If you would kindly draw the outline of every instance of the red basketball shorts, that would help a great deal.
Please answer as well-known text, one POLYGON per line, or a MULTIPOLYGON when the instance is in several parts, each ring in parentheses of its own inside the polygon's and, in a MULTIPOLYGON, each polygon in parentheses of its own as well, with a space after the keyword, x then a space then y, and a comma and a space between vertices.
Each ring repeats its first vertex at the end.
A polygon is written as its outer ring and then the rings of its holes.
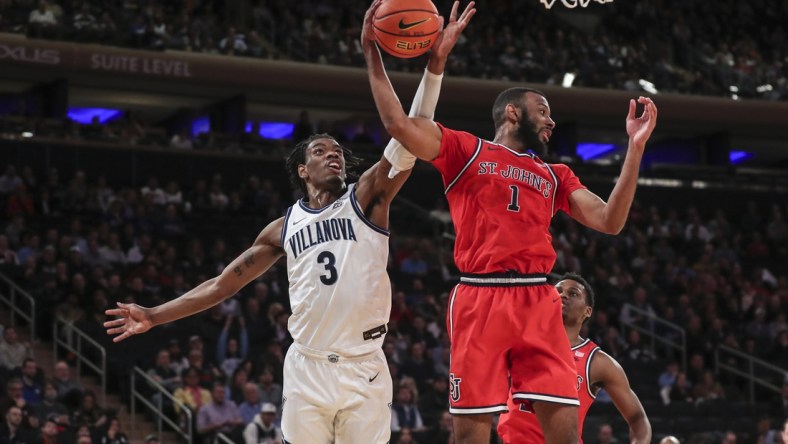
POLYGON ((491 275, 464 275, 450 296, 447 318, 447 326, 451 341, 450 386, 450 413, 455 414, 479 414, 506 411, 510 390, 515 403, 543 401, 577 406, 577 373, 570 349, 570 345, 562 323, 561 302, 557 291, 547 283, 544 275, 495 274, 491 275))

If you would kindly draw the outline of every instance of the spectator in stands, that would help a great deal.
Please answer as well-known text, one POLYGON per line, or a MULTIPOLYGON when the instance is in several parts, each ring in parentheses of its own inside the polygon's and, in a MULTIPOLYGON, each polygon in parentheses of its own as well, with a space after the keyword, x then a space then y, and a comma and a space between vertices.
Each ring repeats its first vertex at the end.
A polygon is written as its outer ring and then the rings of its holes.
POLYGON ((71 407, 76 408, 78 404, 84 389, 80 383, 73 379, 69 364, 65 361, 60 360, 56 364, 54 370, 54 377, 52 381, 57 389, 57 399, 65 405, 71 407))
MULTIPOLYGON (((32 357, 32 351, 29 343, 20 343, 15 327, 9 327, 4 328, 3 335, 3 342, 0 342, 0 365, 8 371, 21 366, 26 358, 32 357)), ((2 239, 3 235, 0 235, 0 239, 2 239)))
MULTIPOLYGON (((448 396, 448 375, 441 375, 434 378, 430 387, 419 396, 418 404, 421 415, 425 425, 429 427, 442 423, 442 415, 446 413, 446 400, 448 396)), ((447 442, 443 439, 432 442, 447 442)))
POLYGON ((54 419, 47 419, 42 421, 41 422, 40 437, 39 444, 57 444, 59 431, 57 423, 54 419))
POLYGON ((275 382, 273 369, 271 366, 267 366, 262 369, 258 379, 259 385, 261 402, 274 404, 279 409, 281 408, 282 400, 282 386, 275 382))
POLYGON ((211 392, 211 401, 200 408, 197 415, 197 431, 205 439, 211 439, 205 443, 211 443, 213 437, 220 432, 226 435, 234 442, 241 442, 243 420, 236 404, 231 400, 226 399, 226 387, 224 383, 220 382, 215 382, 211 392))
POLYGON ((190 150, 193 148, 193 144, 187 130, 185 128, 179 133, 174 134, 170 140, 169 145, 174 148, 179 149, 190 150))
MULTIPOLYGON (((188 353, 189 368, 197 370, 199 377, 199 384, 205 389, 212 387, 215 381, 220 381, 224 379, 224 374, 216 367, 209 363, 205 363, 201 346, 197 346, 200 348, 192 348, 188 353)), ((201 344, 200 337, 195 335, 190 338, 190 345, 198 343, 201 344)))
POLYGON ((72 413, 71 423, 75 426, 86 425, 92 428, 100 428, 106 425, 108 417, 104 409, 97 405, 95 394, 89 390, 83 391, 81 402, 79 408, 72 413))
MULTIPOLYGON (((772 412, 773 410, 777 416, 784 418, 788 418, 788 374, 786 374, 782 385, 782 389, 781 393, 775 400, 772 407, 772 412)), ((786 419, 786 424, 788 424, 788 419, 786 419)), ((787 443, 788 441, 783 440, 787 443)))
POLYGON ((248 49, 247 45, 245 41, 245 36, 242 34, 237 32, 236 28, 231 26, 228 29, 226 36, 219 41, 219 49, 223 54, 232 55, 242 55, 246 53, 248 49))
POLYGON ((0 196, 5 196, 9 195, 20 185, 24 185, 24 181, 18 174, 15 166, 9 164, 6 168, 4 174, 0 178, 0 196))
POLYGON ((418 407, 415 403, 415 394, 413 388, 400 384, 392 406, 392 419, 391 428, 392 432, 399 432, 404 429, 408 429, 415 432, 422 432, 427 430, 418 407))
POLYGON ((23 413, 19 406, 11 406, 6 409, 3 422, 0 426, 0 443, 7 444, 19 444, 32 442, 34 438, 30 432, 23 427, 23 413))
POLYGON ((729 430, 724 433, 721 443, 722 444, 736 444, 737 442, 737 436, 735 432, 729 430))
POLYGON ((417 381, 419 391, 424 391, 434 378, 433 368, 433 364, 429 356, 425 354, 425 344, 421 342, 413 342, 410 346, 409 354, 400 368, 401 375, 405 376, 409 376, 413 378, 417 381))
MULTIPOLYGON (((258 386, 252 382, 248 382, 244 385, 243 392, 243 401, 239 406, 239 410, 241 414, 244 424, 248 424, 252 422, 257 414, 261 412, 263 404, 260 400, 260 395, 258 386)), ((244 434, 246 435, 246 430, 244 434)))
POLYGON ((692 386, 685 373, 679 372, 669 394, 670 403, 679 402, 686 402, 694 405, 695 399, 692 393, 692 386))
POLYGON ((611 425, 607 424, 603 424, 599 427, 595 444, 611 444, 616 442, 611 425))
POLYGON ((693 390, 693 395, 697 402, 725 399, 726 396, 725 391, 715 377, 714 373, 708 369, 704 371, 701 381, 694 385, 693 390))
POLYGON ((6 209, 5 213, 8 218, 12 218, 25 215, 27 216, 35 214, 35 205, 32 197, 28 193, 26 185, 20 183, 13 191, 6 204, 6 209))
POLYGON ((0 234, 0 269, 5 268, 9 268, 15 266, 19 264, 16 253, 11 247, 8 240, 7 236, 3 234, 0 234))
POLYGON ((123 251, 119 236, 116 232, 111 232, 106 243, 99 248, 100 260, 108 264, 113 267, 122 267, 126 265, 127 261, 126 253, 123 251))
POLYGON ((121 431, 120 423, 117 418, 112 418, 109 422, 108 426, 99 440, 99 444, 128 444, 129 441, 125 433, 121 431))
POLYGON ((249 343, 244 316, 227 315, 225 324, 219 336, 217 343, 217 361, 223 372, 227 375, 232 375, 243 360, 245 360, 248 353, 249 343), (238 324, 238 339, 229 337, 230 327, 237 318, 238 324))
POLYGON ((23 384, 23 397, 27 403, 35 407, 40 404, 43 394, 43 373, 39 369, 34 358, 26 358, 23 362, 21 369, 21 380, 23 384))
POLYGON ((636 330, 633 329, 628 332, 627 343, 624 352, 624 358, 633 361, 646 363, 655 361, 656 357, 651 349, 642 344, 640 333, 636 330))
POLYGON ((658 381, 660 397, 664 405, 668 405, 670 402, 670 394, 678 376, 679 370, 678 362, 674 361, 670 361, 667 365, 665 369, 660 375, 658 381))
MULTIPOLYGON (((227 399, 233 400, 239 406, 244 400, 244 392, 246 384, 249 382, 249 372, 245 366, 239 365, 235 370, 229 382, 227 390, 227 399)), ((246 361, 250 364, 252 362, 246 361)))
POLYGON ((154 366, 148 370, 147 374, 164 387, 168 392, 173 393, 181 384, 181 380, 179 374, 175 372, 171 365, 170 352, 165 349, 161 349, 157 354, 156 360, 154 366))
POLYGON ((68 408, 58 400, 57 393, 57 389, 54 383, 50 380, 44 383, 43 395, 41 403, 35 408, 40 422, 42 424, 50 418, 61 418, 65 417, 66 422, 68 419, 68 408))
POLYGON ((418 444, 418 442, 414 440, 413 435, 413 431, 409 428, 405 427, 400 430, 399 435, 396 440, 394 444, 418 444))
MULTIPOLYGON (((204 405, 210 402, 211 398, 211 392, 200 386, 199 381, 199 370, 193 367, 189 367, 182 373, 181 378, 183 382, 183 386, 175 390, 173 395, 175 399, 184 404, 194 412, 196 412, 204 405)), ((180 413, 180 408, 178 404, 174 406, 176 413, 180 413)))
POLYGON ((245 444, 277 444, 283 441, 281 429, 273 422, 277 415, 277 409, 272 403, 264 403, 258 408, 259 414, 253 417, 253 420, 248 422, 244 430, 243 435, 245 444))

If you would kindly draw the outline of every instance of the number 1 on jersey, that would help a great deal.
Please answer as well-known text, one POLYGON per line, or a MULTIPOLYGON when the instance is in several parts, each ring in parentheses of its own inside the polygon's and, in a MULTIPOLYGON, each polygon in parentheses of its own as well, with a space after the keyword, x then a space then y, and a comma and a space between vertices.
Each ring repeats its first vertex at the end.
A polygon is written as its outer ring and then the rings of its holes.
POLYGON ((509 187, 512 192, 511 197, 511 201, 507 208, 508 211, 516 212, 520 212, 519 199, 519 188, 515 185, 510 185, 509 187))

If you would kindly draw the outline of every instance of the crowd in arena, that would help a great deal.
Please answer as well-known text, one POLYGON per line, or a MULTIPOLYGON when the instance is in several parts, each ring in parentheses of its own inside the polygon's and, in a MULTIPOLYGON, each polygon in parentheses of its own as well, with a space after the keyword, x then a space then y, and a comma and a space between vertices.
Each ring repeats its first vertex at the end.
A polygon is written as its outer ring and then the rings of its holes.
MULTIPOLYGON (((158 328, 126 345, 111 343, 103 328, 104 310, 119 301, 151 306, 170 300, 222 270, 256 236, 255 230, 282 214, 293 196, 284 186, 250 176, 232 184, 217 176, 182 186, 173 180, 149 178, 142 188, 108 184, 105 177, 87 177, 82 171, 65 178, 56 170, 43 172, 24 165, 6 165, 0 178, 0 208, 6 221, 0 234, 0 268, 33 294, 45 309, 39 313, 42 337, 50 337, 54 318, 76 326, 108 347, 118 391, 127 392, 128 368, 138 365, 193 411, 196 430, 206 437, 220 430, 240 443, 248 433, 276 433, 282 401, 282 366, 285 353, 292 340, 288 332, 289 303, 284 268, 278 265, 231 299, 200 316, 158 328)), ((788 208, 778 203, 768 207, 751 202, 742 213, 733 214, 711 208, 674 208, 634 204, 624 233, 614 237, 594 233, 561 216, 555 221, 553 242, 559 257, 554 272, 577 271, 586 276, 598 294, 596 310, 583 332, 619 361, 666 368, 663 374, 645 384, 663 404, 695 406, 718 399, 743 400, 747 397, 740 380, 713 373, 714 347, 722 344, 788 367, 788 226, 784 218, 788 208), (655 354, 634 329, 624 336, 622 326, 633 324, 656 330, 639 312, 625 307, 627 303, 683 327, 687 335, 688 366, 681 369, 677 355, 655 354)), ((392 237, 389 271, 394 287, 389 331, 383 347, 394 383, 392 442, 449 442, 452 430, 446 403, 449 344, 444 323, 448 292, 457 278, 450 254, 434 239, 402 232, 392 237)), ((111 412, 102 411, 91 392, 60 392, 68 377, 68 362, 59 362, 52 373, 40 370, 11 327, 5 329, 0 356, 13 355, 15 360, 2 359, 3 406, 20 405, 23 426, 35 431, 55 426, 64 436, 58 442, 100 441, 107 433, 111 442, 123 442, 111 412), (64 416, 57 403, 72 403, 74 414, 64 416)), ((782 399, 768 398, 774 427, 788 415, 786 389, 782 399)), ((436 223, 446 222, 446 207, 438 207, 431 213, 436 223)), ((183 411, 165 401, 170 416, 184 422, 183 411)), ((670 330, 657 332, 669 338, 670 330)))
MULTIPOLYGON (((788 6, 780 0, 697 2, 615 2, 602 6, 591 3, 594 15, 575 19, 559 13, 558 6, 547 12, 537 1, 511 2, 496 0, 479 5, 479 14, 453 52, 448 68, 451 75, 561 85, 567 72, 574 75, 574 86, 640 91, 642 80, 652 83, 658 91, 720 96, 755 97, 773 100, 788 99, 788 48, 784 24, 788 18, 788 6)), ((91 42, 153 50, 178 50, 237 56, 284 59, 351 66, 365 66, 358 38, 366 4, 348 0, 329 2, 305 1, 293 4, 284 0, 261 0, 234 2, 165 2, 129 0, 112 2, 39 0, 8 0, 0 3, 0 31, 24 33, 31 37, 91 42)), ((389 58, 392 69, 420 72, 425 64, 422 59, 406 60, 389 58)), ((435 2, 442 14, 449 12, 451 1, 443 0, 435 2)))

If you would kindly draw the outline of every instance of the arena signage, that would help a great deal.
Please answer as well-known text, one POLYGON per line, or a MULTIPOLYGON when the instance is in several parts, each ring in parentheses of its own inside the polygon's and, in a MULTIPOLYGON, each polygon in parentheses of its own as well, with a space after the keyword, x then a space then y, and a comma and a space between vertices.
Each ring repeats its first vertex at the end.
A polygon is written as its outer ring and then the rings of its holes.
POLYGON ((60 64, 61 60, 61 52, 56 49, 31 48, 23 46, 0 44, 0 60, 9 60, 33 63, 56 65, 60 64))

